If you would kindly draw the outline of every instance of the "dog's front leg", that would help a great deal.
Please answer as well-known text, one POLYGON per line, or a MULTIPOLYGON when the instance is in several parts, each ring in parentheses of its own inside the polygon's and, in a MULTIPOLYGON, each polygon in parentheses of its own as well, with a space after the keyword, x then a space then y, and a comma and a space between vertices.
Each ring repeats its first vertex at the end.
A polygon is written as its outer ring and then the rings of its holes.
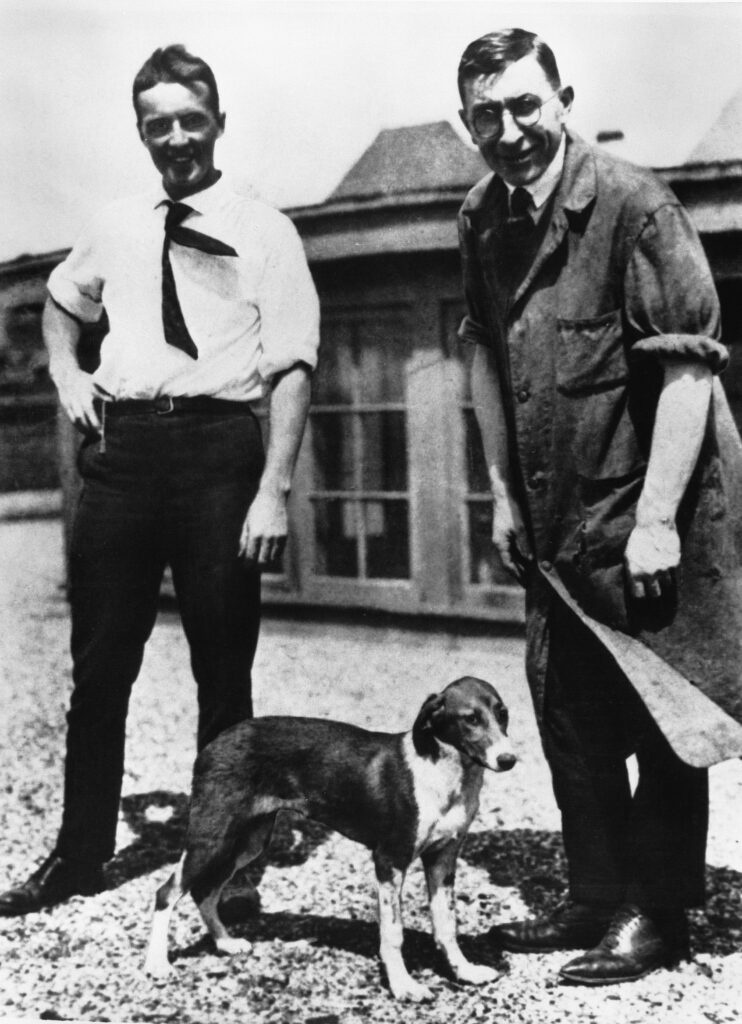
POLYGON ((454 887, 457 855, 462 841, 457 840, 440 847, 425 851, 422 856, 426 877, 434 938, 438 947, 443 953, 457 981, 470 984, 483 984, 494 980, 499 976, 497 971, 485 965, 473 964, 465 958, 458 944, 456 918, 454 887))
POLYGON ((375 852, 374 857, 378 887, 380 942, 380 957, 384 965, 392 995, 398 999, 405 999, 417 1002, 432 999, 432 992, 424 985, 415 981, 408 973, 402 956, 403 928, 401 905, 401 896, 405 873, 391 864, 387 858, 375 852))

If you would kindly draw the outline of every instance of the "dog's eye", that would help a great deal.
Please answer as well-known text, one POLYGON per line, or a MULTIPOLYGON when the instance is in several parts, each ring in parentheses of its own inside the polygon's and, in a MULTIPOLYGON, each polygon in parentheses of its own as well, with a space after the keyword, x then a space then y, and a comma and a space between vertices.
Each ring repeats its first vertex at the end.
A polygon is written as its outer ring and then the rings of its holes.
POLYGON ((479 722, 479 714, 475 711, 465 713, 461 716, 464 721, 468 724, 473 725, 477 725, 479 722))

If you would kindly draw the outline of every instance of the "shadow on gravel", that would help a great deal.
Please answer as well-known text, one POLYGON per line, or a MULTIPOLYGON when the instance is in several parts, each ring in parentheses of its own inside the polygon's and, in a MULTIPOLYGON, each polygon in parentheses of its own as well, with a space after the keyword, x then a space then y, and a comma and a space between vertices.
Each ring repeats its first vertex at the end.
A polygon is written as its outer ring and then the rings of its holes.
MULTIPOLYGON (((551 912, 567 890, 567 871, 560 832, 528 829, 503 830, 469 833, 460 856, 462 860, 486 871, 493 886, 517 889, 532 914, 538 916, 551 912)), ((126 823, 137 839, 118 853, 106 868, 107 888, 116 888, 127 881, 177 862, 182 852, 187 824, 188 802, 187 794, 161 791, 126 796, 122 801, 122 812, 126 823)), ((282 913, 261 915, 240 927, 240 933, 253 940, 281 939, 288 941, 302 939, 374 958, 378 950, 378 929, 376 924, 340 918, 282 913)), ((707 870, 707 908, 691 914, 691 937, 693 952, 724 956, 742 949, 742 874, 731 869, 711 866, 707 870)), ((279 814, 268 852, 256 860, 245 872, 251 883, 258 887, 267 863, 286 868, 304 863, 329 835, 331 831, 318 823, 289 814, 279 814)), ((411 965, 428 966, 438 957, 430 936, 421 932, 405 931, 406 951, 411 965)), ((497 953, 491 950, 485 936, 461 936, 461 947, 472 960, 489 963, 497 953)), ((205 946, 198 944, 191 955, 203 954, 205 946)))
POLYGON ((707 881, 707 898, 705 910, 692 913, 691 924, 691 947, 694 952, 721 956, 737 953, 742 949, 742 873, 723 867, 708 867, 706 875, 707 881))
MULTIPOLYGON (((136 838, 130 845, 119 851, 106 867, 107 888, 115 888, 132 879, 178 861, 182 853, 186 834, 189 798, 186 794, 163 791, 154 791, 149 793, 128 795, 121 800, 121 811, 126 824, 136 838)), ((279 814, 267 854, 260 857, 246 871, 253 884, 258 884, 267 863, 282 867, 302 864, 330 833, 323 825, 288 814, 279 814)))
MULTIPOLYGON (((302 940, 314 946, 348 952, 369 959, 377 959, 379 947, 379 930, 377 922, 329 916, 275 912, 258 914, 251 920, 230 927, 230 932, 253 942, 270 942, 275 940, 290 943, 302 940)), ((433 969, 442 976, 450 977, 449 971, 430 934, 416 929, 405 928, 403 952, 406 965, 410 970, 433 969)), ((474 962, 490 964, 502 971, 507 969, 502 955, 489 944, 484 936, 474 937, 460 935, 459 940, 463 953, 474 962)), ((197 958, 215 952, 211 939, 205 935, 196 942, 177 951, 175 959, 197 958)))
MULTIPOLYGON (((516 888, 534 916, 548 914, 567 891, 567 872, 561 833, 543 830, 515 829, 469 834, 460 857, 468 863, 487 871, 493 886, 516 888)), ((707 902, 704 910, 693 911, 690 916, 691 928, 691 947, 694 952, 722 956, 738 952, 742 946, 742 874, 729 868, 708 866, 707 871, 707 902)))
POLYGON ((550 912, 563 896, 568 881, 561 833, 543 830, 515 829, 469 833, 459 858, 487 872, 494 887, 516 888, 531 911, 539 915, 550 912))

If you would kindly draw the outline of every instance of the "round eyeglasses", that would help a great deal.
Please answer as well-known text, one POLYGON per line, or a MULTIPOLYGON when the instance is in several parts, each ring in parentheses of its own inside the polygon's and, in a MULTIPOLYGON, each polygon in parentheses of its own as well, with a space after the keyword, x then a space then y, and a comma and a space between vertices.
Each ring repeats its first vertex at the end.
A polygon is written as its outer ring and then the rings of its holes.
POLYGON ((561 89, 543 100, 531 94, 526 94, 506 100, 501 103, 490 103, 477 108, 471 116, 471 125, 473 130, 478 137, 487 141, 499 139, 504 130, 503 114, 506 109, 517 125, 522 128, 532 127, 540 121, 543 106, 561 94, 561 89))

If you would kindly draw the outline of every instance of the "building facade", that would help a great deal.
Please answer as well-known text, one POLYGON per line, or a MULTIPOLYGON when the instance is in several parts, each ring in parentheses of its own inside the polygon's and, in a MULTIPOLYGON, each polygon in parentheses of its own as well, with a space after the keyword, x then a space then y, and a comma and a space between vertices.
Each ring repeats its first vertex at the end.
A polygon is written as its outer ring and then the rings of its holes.
MULTIPOLYGON (((389 612, 518 621, 523 617, 521 594, 504 573, 491 543, 491 510, 487 474, 468 387, 467 355, 455 336, 463 311, 455 215, 466 191, 486 170, 478 154, 467 147, 448 123, 383 131, 324 203, 288 211, 301 234, 323 309, 320 364, 313 383, 313 400, 291 499, 289 543, 280 570, 264 575, 265 601, 295 605, 374 609, 389 612)), ((659 172, 689 209, 708 253, 722 304, 724 339, 733 352, 725 383, 738 424, 742 416, 742 160, 715 159, 712 151, 684 166, 659 172)), ((53 400, 44 368, 38 321, 46 277, 63 252, 0 267, 0 351, 19 350, 18 331, 10 338, 7 326, 28 320, 25 359, 34 367, 47 412, 53 413, 53 400)), ((69 510, 76 490, 74 434, 62 419, 59 434, 63 454, 58 464, 69 510)), ((86 359, 94 362, 97 330, 86 336, 86 359)), ((38 451, 45 473, 54 474, 46 449, 38 451)))

